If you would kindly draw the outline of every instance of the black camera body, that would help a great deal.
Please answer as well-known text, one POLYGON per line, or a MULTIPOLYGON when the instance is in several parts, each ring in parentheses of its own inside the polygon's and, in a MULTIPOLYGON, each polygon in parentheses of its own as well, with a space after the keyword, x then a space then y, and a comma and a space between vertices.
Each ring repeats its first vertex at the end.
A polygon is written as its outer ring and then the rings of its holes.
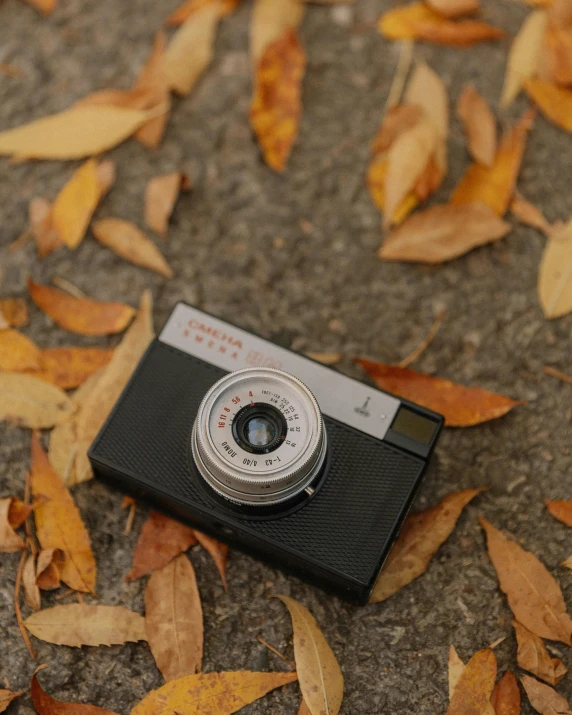
POLYGON ((96 476, 209 534, 353 602, 366 604, 379 572, 411 504, 444 422, 442 416, 348 377, 306 357, 271 343, 185 304, 177 304, 158 338, 152 342, 88 453, 96 476), (276 473, 278 457, 297 452, 290 468, 276 473), (252 448, 245 452, 234 441, 240 419, 240 440, 252 440, 252 448), (258 408, 268 402, 273 412, 268 419, 258 408), (233 413, 233 402, 244 396, 233 413), (200 420, 207 431, 202 439, 200 420), (313 404, 321 408, 315 417, 313 404))

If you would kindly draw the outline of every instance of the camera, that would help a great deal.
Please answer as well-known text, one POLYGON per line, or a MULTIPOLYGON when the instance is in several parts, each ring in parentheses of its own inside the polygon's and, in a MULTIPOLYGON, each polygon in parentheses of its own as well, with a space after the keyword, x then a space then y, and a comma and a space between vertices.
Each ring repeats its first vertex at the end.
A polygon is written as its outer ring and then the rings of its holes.
POLYGON ((90 449, 89 457, 97 476, 174 517, 350 601, 366 604, 379 572, 411 504, 444 423, 436 413, 344 375, 309 358, 261 338, 181 302, 174 309, 158 337, 151 344, 90 449))

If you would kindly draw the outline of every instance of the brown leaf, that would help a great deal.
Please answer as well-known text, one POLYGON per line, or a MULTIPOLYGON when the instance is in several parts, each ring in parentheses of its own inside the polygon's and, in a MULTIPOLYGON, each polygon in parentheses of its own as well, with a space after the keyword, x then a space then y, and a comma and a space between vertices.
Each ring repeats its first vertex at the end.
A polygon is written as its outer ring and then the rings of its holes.
POLYGON ((20 527, 36 507, 39 503, 27 504, 17 499, 12 499, 8 513, 8 520, 10 525, 14 530, 20 527))
POLYGON ((462 16, 474 14, 480 10, 480 5, 479 0, 427 0, 427 5, 438 13, 449 18, 456 18, 462 16))
POLYGON ((0 420, 6 420, 24 427, 29 427, 33 429, 48 429, 69 419, 74 411, 73 405, 67 395, 59 388, 29 375, 13 373, 0 373, 0 420))
POLYGON ((382 389, 416 401, 419 404, 444 415, 446 420, 445 425, 452 427, 467 427, 501 417, 516 406, 526 404, 522 401, 516 401, 502 395, 479 388, 462 386, 442 378, 435 377, 397 366, 356 358, 356 362, 363 367, 378 386, 382 389))
POLYGON ((553 501, 545 500, 545 503, 548 510, 554 517, 562 522, 567 526, 572 527, 572 501, 553 501))
POLYGON ((24 692, 17 692, 5 689, 0 689, 0 713, 5 711, 11 702, 15 699, 21 696, 24 692))
POLYGON ((13 553, 25 549, 26 545, 22 539, 15 531, 9 520, 9 513, 12 497, 0 499, 0 553, 13 553))
POLYGON ((449 650, 448 667, 448 676, 449 700, 451 700, 455 689, 462 674, 466 666, 459 656, 453 644, 451 645, 449 650))
POLYGON ((38 587, 42 590, 54 590, 60 587, 60 571, 65 561, 65 553, 60 549, 52 548, 43 549, 39 552, 36 569, 36 577, 35 581, 38 587))
POLYGON ((525 84, 525 88, 529 96, 538 107, 545 117, 561 128, 572 133, 572 89, 563 88, 549 82, 538 80, 528 79, 525 84))
POLYGON ((507 595, 509 605, 516 619, 538 637, 561 641, 572 646, 572 621, 566 611, 566 606, 559 585, 543 564, 531 553, 526 551, 483 518, 479 520, 486 533, 489 556, 496 570, 501 590, 507 595))
POLYGON ((344 682, 342 672, 334 654, 314 618, 309 611, 296 600, 288 596, 276 595, 287 607, 291 615, 294 632, 294 651, 298 676, 303 697, 311 712, 337 715, 340 709, 343 697, 344 682))
POLYGON ((30 608, 36 611, 41 609, 41 598, 40 591, 36 583, 36 557, 34 554, 30 554, 25 563, 22 573, 22 583, 24 590, 25 601, 30 608))
POLYGON ((149 693, 132 709, 131 715, 156 715, 160 712, 168 711, 183 715, 230 715, 274 689, 297 680, 296 673, 285 673, 237 671, 191 675, 168 683, 149 693))
POLYGON ((174 172, 170 174, 154 177, 148 181, 145 191, 145 222, 149 227, 166 240, 169 220, 181 190, 189 188, 188 178, 182 172, 174 172))
POLYGON ((493 709, 490 700, 495 683, 497 668, 496 658, 492 650, 486 649, 475 654, 469 661, 463 671, 456 686, 447 711, 447 715, 489 715, 493 709))
POLYGON ((165 566, 174 558, 185 551, 197 542, 194 530, 157 512, 151 512, 140 533, 133 556, 132 568, 125 578, 126 582, 135 580, 146 574, 150 573, 165 566))
POLYGON ((546 10, 535 10, 527 16, 514 39, 509 52, 503 88, 500 102, 502 107, 507 107, 518 95, 527 80, 535 76, 539 62, 542 45, 546 32, 548 16, 546 10))
POLYGON ((451 534, 464 508, 483 488, 466 490, 450 494, 439 504, 420 513, 408 516, 378 578, 369 601, 375 603, 385 600, 425 572, 433 556, 451 534))
POLYGON ((45 348, 41 353, 41 370, 32 374, 36 377, 51 383, 65 390, 77 388, 82 384, 94 373, 109 363, 113 355, 113 349, 108 349, 93 347, 74 347, 45 348))
POLYGON ((262 149, 266 163, 276 171, 283 171, 297 135, 301 112, 301 83, 305 72, 306 56, 294 29, 289 27, 278 39, 266 46, 257 65, 253 96, 250 108, 250 121, 262 149))
POLYGON ((55 250, 63 245, 58 233, 53 223, 52 208, 52 204, 44 198, 38 197, 31 200, 29 206, 29 219, 30 229, 35 241, 38 257, 41 259, 49 255, 55 250))
POLYGON ((146 640, 145 621, 142 616, 121 606, 91 605, 80 604, 60 605, 40 611, 30 616, 24 623, 29 632, 39 639, 50 643, 75 647, 88 646, 113 645, 146 640))
POLYGON ((515 195, 510 204, 510 210, 520 223, 537 229, 549 237, 554 233, 555 229, 547 220, 540 209, 529 202, 520 195, 515 195))
POLYGON ((118 255, 136 265, 144 267, 154 271, 167 278, 172 277, 173 273, 164 257, 150 239, 145 236, 135 225, 125 220, 114 218, 109 218, 96 221, 92 224, 92 232, 98 241, 112 250, 118 255))
POLYGON ((60 240, 72 249, 76 249, 82 241, 92 216, 100 200, 101 194, 100 180, 97 171, 97 163, 94 159, 90 159, 77 169, 69 180, 60 191, 52 206, 52 223, 59 236, 60 240))
POLYGON ((312 714, 305 700, 302 700, 302 702, 298 711, 297 715, 312 715, 312 714))
POLYGON ((28 338, 18 331, 13 329, 0 330, 0 370, 7 372, 21 372, 40 369, 42 361, 42 355, 40 349, 28 338))
POLYGON ((34 512, 37 537, 43 549, 60 548, 65 555, 60 570, 62 580, 72 589, 84 592, 93 592, 95 588, 96 566, 91 548, 89 536, 72 497, 51 466, 35 432, 32 437, 31 450, 32 455, 31 474, 32 493, 35 498, 47 500, 37 506, 34 512))
POLYGON ((549 686, 542 683, 529 676, 525 675, 521 677, 521 681, 531 704, 536 711, 542 715, 572 715, 569 705, 565 698, 560 695, 549 686))
POLYGON ((472 85, 466 84, 460 96, 457 105, 457 114, 463 123, 468 142, 468 148, 475 161, 488 167, 492 166, 496 153, 497 142, 496 137, 496 120, 486 101, 475 89, 472 85))
POLYGON ((418 262, 436 264, 451 260, 465 254, 474 248, 496 241, 504 236, 511 230, 511 226, 496 215, 488 205, 478 202, 456 205, 447 204, 435 206, 413 215, 389 234, 378 251, 378 257, 387 260, 418 262))
POLYGON ((540 265, 538 279, 538 290, 539 298, 545 317, 550 318, 557 318, 572 311, 572 220, 559 230, 554 232, 546 244, 540 265))
POLYGON ((517 681, 514 675, 511 671, 507 671, 496 684, 491 697, 491 701, 496 715, 520 715, 521 709, 521 699, 517 681))
POLYGON ((20 327, 27 324, 29 319, 28 310, 26 303, 23 299, 13 298, 0 299, 0 313, 9 326, 16 327, 20 327))
POLYGON ((28 288, 33 301, 39 308, 53 319, 56 324, 65 329, 84 335, 98 336, 122 332, 131 321, 135 313, 133 308, 121 303, 112 303, 102 302, 86 298, 78 298, 56 288, 36 283, 29 279, 28 288))
POLYGON ((200 544, 212 557, 219 572, 223 586, 225 591, 228 591, 228 587, 225 572, 228 555, 228 546, 197 530, 194 530, 194 534, 197 540, 200 544))
POLYGON ((175 680, 201 671, 203 652, 203 613, 194 570, 190 560, 182 553, 165 566, 151 574, 145 592, 145 614, 146 630, 151 651, 158 667, 166 681, 175 680))
POLYGON ((550 657, 541 638, 540 638, 516 621, 512 623, 515 630, 518 646, 517 661, 520 668, 528 671, 539 678, 554 686, 563 678, 567 671, 567 669, 560 659, 550 657))
POLYGON ((38 715, 117 715, 111 711, 96 706, 79 703, 72 703, 57 701, 44 691, 38 682, 37 675, 38 670, 33 674, 31 682, 30 689, 31 698, 38 715))
POLYGON ((280 4, 272 0, 254 0, 250 30, 250 52, 254 68, 258 66, 267 48, 274 43, 284 37, 287 30, 291 29, 296 30, 300 27, 305 11, 305 3, 301 0, 281 0, 280 4))

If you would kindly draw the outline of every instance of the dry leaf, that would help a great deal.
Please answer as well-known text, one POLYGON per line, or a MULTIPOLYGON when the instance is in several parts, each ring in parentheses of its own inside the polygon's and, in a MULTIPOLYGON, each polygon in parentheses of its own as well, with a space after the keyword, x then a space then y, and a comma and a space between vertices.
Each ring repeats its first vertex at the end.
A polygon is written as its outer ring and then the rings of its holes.
POLYGON ((521 677, 521 681, 531 704, 536 711, 542 715, 572 715, 568 702, 551 687, 540 682, 529 676, 525 675, 521 677))
POLYGON ((160 31, 156 33, 151 54, 139 75, 134 85, 134 91, 144 93, 147 104, 146 108, 165 106, 167 110, 144 124, 135 132, 135 138, 142 144, 150 149, 157 149, 164 135, 169 118, 170 100, 169 82, 164 66, 164 60, 166 44, 166 37, 164 32, 160 31))
POLYGON ((560 317, 572 311, 572 221, 569 221, 562 229, 554 233, 547 243, 540 264, 538 280, 538 292, 541 305, 545 317, 550 318, 560 317))
POLYGON ((572 621, 566 611, 566 606, 559 585, 543 564, 531 553, 526 551, 483 518, 479 521, 486 532, 488 552, 497 572, 501 590, 507 595, 509 605, 516 619, 533 633, 542 638, 561 641, 572 646, 572 621))
POLYGON ((130 582, 165 566, 174 558, 185 551, 191 546, 198 543, 193 529, 184 525, 157 512, 151 512, 141 531, 134 551, 132 567, 125 580, 130 582))
POLYGON ((32 677, 30 688, 30 692, 33 703, 36 710, 39 715, 117 715, 111 711, 96 706, 79 703, 72 703, 57 701, 44 691, 39 684, 37 677, 38 668, 32 677))
POLYGON ((10 523, 9 516, 9 512, 12 501, 11 497, 0 499, 0 553, 13 553, 25 549, 26 545, 22 538, 14 531, 14 526, 10 523))
POLYGON ((152 299, 149 290, 142 294, 139 310, 134 321, 115 350, 112 358, 101 374, 94 388, 85 397, 78 411, 76 423, 77 435, 77 448, 75 484, 92 478, 92 470, 87 455, 88 450, 126 385, 144 353, 154 336, 152 321, 152 299))
POLYGON ((433 556, 451 534, 464 508, 483 488, 460 491, 450 494, 439 504, 420 513, 408 516, 395 543, 392 548, 374 587, 370 602, 375 603, 385 600, 425 572, 433 556))
POLYGON ((0 330, 0 370, 7 372, 20 372, 36 370, 40 369, 42 361, 42 355, 40 349, 28 338, 18 331, 13 329, 0 330))
POLYGON ((96 221, 92 225, 92 232, 98 241, 112 250, 121 257, 135 264, 152 270, 169 279, 173 274, 172 270, 156 246, 133 224, 125 220, 114 218, 108 218, 96 221))
POLYGON ((258 67, 259 63, 268 47, 285 36, 286 31, 290 29, 296 30, 300 27, 305 11, 305 3, 301 0, 281 0, 280 4, 272 0, 254 0, 250 30, 250 53, 254 68, 258 67))
POLYGON ((448 667, 448 676, 449 700, 451 700, 455 689, 464 670, 465 665, 459 656, 453 644, 451 645, 449 650, 448 667))
POLYGON ((94 159, 90 159, 76 170, 70 179, 61 190, 55 200, 52 207, 52 223, 59 236, 60 240, 73 250, 78 247, 84 236, 92 216, 99 202, 101 194, 100 180, 97 171, 97 163, 94 159))
POLYGON ((296 673, 285 673, 237 671, 191 675, 168 683, 149 693, 132 709, 131 715, 156 715, 161 712, 174 712, 181 715, 230 715, 274 689, 297 680, 296 673))
POLYGON ((36 120, 22 126, 0 132, 0 154, 20 156, 30 159, 77 159, 101 153, 117 145, 129 137, 143 124, 151 118, 149 112, 103 105, 101 106, 78 106, 53 115, 36 120))
POLYGON ((522 401, 516 401, 502 395, 479 388, 466 387, 442 378, 435 377, 397 366, 380 363, 358 358, 354 360, 365 369, 377 385, 382 389, 412 400, 421 405, 444 415, 446 425, 452 427, 467 427, 501 417, 516 406, 526 404, 522 401))
POLYGON ((458 46, 469 46, 480 42, 502 38, 506 34, 502 30, 483 22, 475 20, 450 20, 421 1, 398 7, 383 14, 379 20, 379 31, 387 38, 396 40, 401 39, 413 39, 424 40, 440 44, 458 46))
POLYGON ((435 206, 413 215, 389 234, 378 251, 378 257, 386 260, 418 262, 436 264, 451 260, 465 254, 475 248, 500 239, 511 230, 511 226, 497 216, 488 205, 478 202, 456 205, 447 204, 435 206))
POLYGON ((29 319, 27 306, 25 301, 23 299, 13 298, 0 299, 0 314, 8 324, 8 326, 15 327, 20 327, 27 324, 29 319))
POLYGON ((40 591, 36 583, 36 557, 34 554, 30 554, 27 559, 22 572, 22 583, 24 591, 24 597, 27 604, 32 610, 40 610, 41 606, 41 598, 40 591))
POLYGON ((454 690, 446 715, 492 715, 493 711, 490 699, 495 683, 497 668, 496 658, 492 650, 486 649, 476 653, 469 661, 465 667, 454 690))
POLYGON ((335 365, 339 363, 343 358, 342 353, 335 353, 313 352, 307 352, 306 355, 313 360, 329 366, 335 365))
POLYGON ((470 166, 451 196, 450 203, 459 204, 480 201, 490 206, 499 216, 503 216, 509 205, 517 180, 526 144, 527 135, 532 123, 532 116, 527 112, 517 124, 503 136, 494 160, 493 164, 490 168, 476 163, 470 166))
POLYGON ((476 91, 472 85, 466 84, 460 96, 457 105, 457 114, 463 123, 468 142, 469 151, 475 161, 488 167, 492 166, 496 153, 497 142, 496 137, 496 122, 493 114, 484 98, 476 91))
POLYGON ((330 715, 337 715, 340 709, 343 697, 344 682, 342 672, 334 654, 314 618, 308 610, 293 598, 286 596, 277 596, 287 607, 291 615, 294 633, 294 653, 300 686, 304 700, 313 714, 324 713, 330 715))
POLYGON ((51 383, 63 389, 75 389, 85 382, 91 375, 109 363, 113 355, 113 349, 108 349, 93 347, 61 347, 44 349, 41 353, 41 368, 39 372, 33 373, 35 377, 51 383))
POLYGON ((122 332, 132 320, 135 310, 131 307, 121 303, 96 301, 88 298, 78 298, 56 288, 36 283, 28 279, 28 289, 33 301, 39 308, 53 319, 55 323, 64 329, 84 335, 96 336, 107 335, 122 332))
POLYGON ((15 699, 21 696, 24 692, 17 692, 5 689, 0 689, 0 713, 5 711, 11 702, 15 699))
POLYGON ((553 501, 545 500, 545 503, 548 510, 554 517, 569 527, 572 527, 572 501, 553 501))
POLYGON ((52 13, 56 6, 58 0, 27 0, 25 1, 46 16, 52 13))
POLYGON ((59 388, 29 375, 12 373, 0 373, 0 420, 7 420, 20 426, 35 429, 48 429, 70 418, 74 410, 72 403, 66 394, 59 388))
POLYGON ((29 206, 29 218, 30 230, 35 241, 38 257, 41 259, 49 255, 55 250, 63 245, 58 233, 53 224, 52 211, 52 204, 44 198, 38 197, 31 200, 29 206))
POLYGON ((194 530, 194 534, 197 540, 200 544, 212 557, 219 572, 223 586, 225 591, 228 591, 228 587, 225 574, 226 564, 228 557, 228 546, 205 534, 197 530, 194 530))
POLYGON ((533 227, 544 233, 548 238, 554 233, 554 228, 546 219, 540 209, 529 202, 520 195, 515 195, 510 204, 510 210, 520 223, 533 227))
POLYGON ((563 678, 567 671, 567 669, 560 659, 550 657, 541 638, 537 636, 516 621, 513 621, 518 645, 517 661, 520 668, 528 671, 539 678, 554 686, 563 678))
POLYGON ((384 116, 382 122, 372 143, 372 152, 374 156, 383 155, 387 152, 394 142, 403 132, 413 128, 426 115, 424 109, 420 106, 416 104, 399 104, 389 109, 389 110, 384 116))
POLYGON ((96 568, 88 534, 72 497, 50 464, 46 455, 39 442, 37 435, 33 434, 31 448, 32 457, 31 472, 31 481, 32 493, 35 498, 47 500, 38 505, 34 512, 37 537, 43 549, 57 548, 64 552, 64 561, 60 568, 61 579, 72 589, 84 592, 95 592, 96 568))
POLYGON ((12 528, 16 529, 20 527, 36 507, 39 504, 36 502, 32 504, 27 504, 17 499, 13 499, 10 505, 8 513, 8 520, 12 528))
POLYGON ((438 13, 446 17, 451 18, 474 14, 480 10, 480 5, 479 0, 427 0, 427 5, 438 13))
POLYGON ((36 577, 35 581, 38 587, 42 590, 54 590, 60 587, 61 582, 60 577, 60 571, 65 561, 65 554, 61 549, 55 548, 50 548, 39 551, 36 569, 36 577))
POLYGON ((546 32, 548 17, 546 10, 535 10, 528 15, 514 39, 509 52, 505 77, 501 98, 501 106, 506 107, 516 98, 527 80, 535 76, 540 58, 540 53, 546 32))
POLYGON ((181 190, 190 188, 188 177, 180 172, 174 172, 170 174, 154 177, 148 181, 145 191, 145 221, 150 228, 165 239, 167 235, 168 223, 181 190))
POLYGON ((531 99, 548 119, 561 128, 572 133, 572 89, 563 88, 545 81, 529 79, 525 84, 526 91, 531 99))
POLYGON ((561 564, 562 566, 572 570, 572 555, 561 564))
POLYGON ((145 619, 140 615, 121 606, 90 605, 80 604, 60 605, 40 611, 30 616, 24 623, 29 632, 39 639, 50 643, 75 647, 88 646, 113 645, 146 640, 145 619))
POLYGON ((167 682, 202 671, 203 643, 203 616, 200 596, 192 563, 182 553, 161 569, 154 571, 149 579, 145 592, 145 620, 149 646, 158 668, 167 682))
POLYGON ((521 709, 521 699, 517 681, 514 675, 511 671, 507 671, 496 684, 491 697, 491 701, 496 715, 520 715, 521 709))

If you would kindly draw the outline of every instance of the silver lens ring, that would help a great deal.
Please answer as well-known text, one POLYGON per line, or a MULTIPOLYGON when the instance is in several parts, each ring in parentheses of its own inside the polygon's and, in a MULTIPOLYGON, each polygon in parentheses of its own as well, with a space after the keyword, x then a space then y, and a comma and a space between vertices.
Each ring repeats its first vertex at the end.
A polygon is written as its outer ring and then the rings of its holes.
POLYGON ((308 388, 298 379, 279 370, 268 368, 248 368, 226 375, 207 392, 199 408, 192 432, 192 452, 195 463, 202 477, 219 494, 235 503, 249 505, 270 505, 290 499, 306 489, 318 475, 326 457, 326 434, 318 403, 308 388))

